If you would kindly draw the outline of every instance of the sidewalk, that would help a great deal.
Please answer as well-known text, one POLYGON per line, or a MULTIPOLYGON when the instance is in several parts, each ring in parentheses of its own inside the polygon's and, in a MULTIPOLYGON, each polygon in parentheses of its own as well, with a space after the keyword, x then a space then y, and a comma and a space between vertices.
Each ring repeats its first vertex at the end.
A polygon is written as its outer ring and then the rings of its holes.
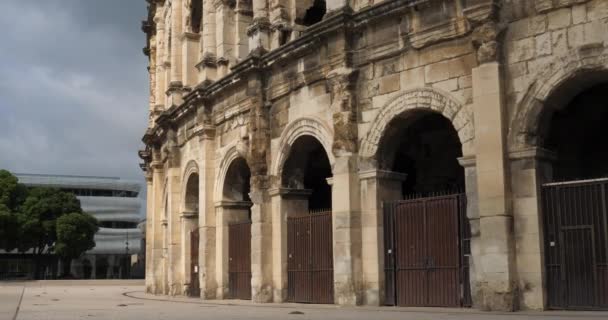
POLYGON ((461 314, 495 316, 507 316, 518 319, 523 316, 528 317, 551 319, 559 318, 562 319, 579 319, 583 318, 596 319, 608 319, 608 311, 533 311, 503 312, 486 312, 475 309, 467 308, 427 308, 413 307, 409 308, 399 307, 353 306, 323 305, 290 303, 266 303, 262 304, 244 300, 202 300, 197 298, 181 297, 170 297, 159 295, 146 294, 144 291, 123 292, 125 296, 137 299, 152 301, 160 301, 178 303, 196 304, 212 306, 228 306, 248 308, 257 308, 294 309, 302 310, 355 311, 390 313, 401 313, 440 314, 444 315, 449 314, 461 314))

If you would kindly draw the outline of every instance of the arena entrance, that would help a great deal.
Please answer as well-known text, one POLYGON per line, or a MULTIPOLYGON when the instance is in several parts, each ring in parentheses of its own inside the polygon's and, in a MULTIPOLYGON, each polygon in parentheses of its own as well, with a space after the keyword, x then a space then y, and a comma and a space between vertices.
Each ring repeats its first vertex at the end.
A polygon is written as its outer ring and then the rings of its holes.
POLYGON ((326 180, 332 176, 331 166, 327 155, 323 147, 314 137, 304 136, 297 139, 293 144, 288 158, 285 163, 282 173, 282 180, 284 187, 305 193, 309 196, 299 204, 297 212, 292 213, 287 219, 287 300, 292 302, 307 303, 330 304, 334 302, 333 281, 333 250, 331 204, 331 187, 326 180))
POLYGON ((227 254, 228 276, 228 297, 232 299, 251 300, 252 294, 251 277, 252 279, 251 262, 251 200, 249 196, 250 190, 250 182, 251 174, 249 168, 245 159, 238 157, 230 165, 227 171, 223 191, 223 205, 222 220, 228 234, 227 254))
POLYGON ((437 113, 429 111, 414 111, 394 119, 387 128, 382 140, 378 155, 380 168, 408 175, 402 186, 403 201, 384 202, 385 287, 385 304, 412 307, 452 307, 471 306, 468 264, 470 231, 466 213, 466 198, 464 194, 464 170, 456 160, 461 156, 461 144, 456 131, 449 120, 437 113))
MULTIPOLYGON (((541 137, 541 146, 555 152, 556 157, 549 167, 552 172, 552 180, 541 185, 541 195, 544 231, 545 269, 548 308, 554 309, 571 309, 575 310, 608 309, 608 147, 606 127, 608 120, 608 111, 606 107, 608 84, 602 84, 590 88, 577 95, 566 105, 562 104, 562 108, 552 110, 542 119, 548 127, 546 136, 541 137)), ((564 102, 569 99, 558 98, 564 102)), ((580 88, 580 83, 575 85, 580 88)))

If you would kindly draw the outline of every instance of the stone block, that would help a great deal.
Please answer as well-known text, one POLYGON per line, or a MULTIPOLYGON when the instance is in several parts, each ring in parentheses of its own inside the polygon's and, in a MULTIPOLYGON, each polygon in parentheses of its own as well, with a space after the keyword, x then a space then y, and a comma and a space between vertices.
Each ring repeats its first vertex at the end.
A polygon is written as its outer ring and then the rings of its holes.
POLYGON ((596 20, 582 25, 584 26, 585 44, 594 43, 602 43, 607 40, 608 40, 607 36, 608 28, 604 22, 596 20))
POLYGON ((568 37, 566 29, 560 29, 562 30, 558 30, 551 32, 552 48, 553 53, 557 55, 567 52, 568 48, 568 44, 567 37, 568 37))
POLYGON ((425 67, 419 67, 417 68, 411 69, 401 72, 400 77, 400 85, 402 90, 416 88, 425 86, 426 83, 425 78, 425 67))
POLYGON ((396 91, 400 89, 400 75, 398 74, 391 74, 391 75, 383 77, 380 81, 379 94, 384 94, 396 91))
POLYGON ((572 23, 574 24, 578 24, 583 23, 587 21, 587 8, 585 4, 580 4, 582 5, 577 5, 572 8, 572 23))
POLYGON ((535 39, 532 37, 530 37, 508 43, 508 52, 507 56, 510 64, 531 59, 535 56, 535 39))
POLYGON ((593 0, 588 3, 587 8, 587 14, 588 18, 590 21, 603 19, 604 18, 608 17, 608 2, 604 0, 593 0))
POLYGON ((552 48, 551 33, 545 33, 538 35, 535 40, 536 44, 536 55, 538 56, 549 55, 552 53, 552 48))
POLYGON ((449 61, 442 61, 444 62, 439 62, 428 65, 425 68, 425 79, 430 83, 441 81, 449 78, 449 61))
POLYGON ((569 28, 568 28, 567 32, 567 36, 568 42, 570 48, 576 48, 581 46, 586 43, 585 42, 584 29, 584 25, 576 25, 569 28))
POLYGON ((555 30, 565 28, 572 24, 572 10, 569 8, 564 8, 562 9, 556 10, 548 13, 548 26, 549 30, 555 30))
POLYGON ((472 76, 470 75, 466 75, 468 76, 463 76, 458 78, 458 85, 459 89, 462 89, 471 88, 472 84, 472 76))
POLYGON ((433 87, 440 89, 447 92, 450 92, 458 90, 458 79, 456 78, 441 81, 433 84, 433 87))

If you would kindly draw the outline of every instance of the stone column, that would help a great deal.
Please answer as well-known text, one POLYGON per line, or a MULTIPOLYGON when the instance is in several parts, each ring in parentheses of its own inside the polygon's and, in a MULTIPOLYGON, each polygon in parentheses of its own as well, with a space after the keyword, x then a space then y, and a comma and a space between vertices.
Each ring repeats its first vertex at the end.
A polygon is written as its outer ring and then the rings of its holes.
MULTIPOLYGON (((200 273, 199 271, 201 296, 202 299, 215 299, 217 290, 215 253, 216 243, 216 218, 215 207, 213 199, 213 193, 215 181, 215 128, 208 123, 204 123, 196 129, 200 135, 199 174, 199 206, 200 210, 199 225, 199 255, 200 273)), ((203 107, 199 110, 204 112, 203 107)))
MULTIPOLYGON (((476 157, 472 156, 466 156, 458 159, 459 164, 464 168, 465 176, 465 189, 467 202, 466 214, 471 233, 470 244, 470 251, 468 254, 468 262, 470 281, 469 285, 472 290, 476 288, 478 283, 482 283, 484 278, 483 269, 480 263, 482 259, 482 254, 480 232, 480 222, 477 177, 476 157)), ((479 299, 475 296, 473 291, 473 305, 478 308, 480 304, 479 299)), ((464 254, 467 255, 466 251, 464 254)))
POLYGON ((182 236, 181 219, 181 207, 183 198, 181 184, 181 171, 176 159, 168 161, 173 163, 171 163, 167 173, 168 177, 168 185, 167 189, 168 193, 169 208, 168 219, 168 259, 169 271, 168 275, 170 286, 170 295, 183 295, 182 290, 184 286, 184 275, 182 272, 182 244, 181 240, 182 236))
POLYGON ((361 227, 360 184, 357 169, 357 156, 347 155, 336 157, 333 167, 333 178, 327 180, 332 186, 332 214, 334 270, 334 295, 335 303, 341 305, 361 305, 362 297, 361 291, 362 277, 361 254, 361 227))
MULTIPOLYGON (((149 167, 145 174, 146 184, 146 222, 145 245, 145 255, 146 259, 145 266, 145 284, 147 293, 155 293, 154 280, 154 274, 155 256, 153 250, 154 246, 153 246, 155 238, 155 221, 157 221, 155 215, 155 208, 154 204, 155 200, 154 195, 153 176, 152 171, 154 170, 149 167)), ((92 261, 93 270, 95 267, 94 261, 92 261)), ((93 273, 91 279, 95 278, 93 273)), ((94 255, 90 256, 94 258, 94 255)))
POLYGON ((235 26, 234 30, 235 34, 235 52, 234 54, 237 61, 240 61, 246 58, 249 52, 249 39, 247 35, 247 28, 251 25, 253 13, 252 8, 249 2, 241 0, 237 2, 235 13, 235 26))
POLYGON ((164 292, 164 273, 163 266, 164 248, 163 235, 164 237, 163 218, 162 214, 163 208, 163 189, 164 179, 163 164, 159 160, 158 152, 154 152, 155 156, 150 166, 152 171, 152 183, 153 195, 151 199, 154 208, 153 212, 152 225, 151 229, 147 232, 151 233, 151 257, 147 260, 152 264, 151 268, 153 281, 150 291, 155 294, 160 294, 164 292))
POLYGON ((510 153, 511 167, 511 179, 513 199, 514 234, 515 240, 519 296, 519 305, 522 310, 543 310, 545 306, 544 257, 544 244, 541 190, 542 183, 552 180, 552 163, 556 158, 555 154, 542 148, 531 148, 510 153))
POLYGON ((185 32, 182 37, 183 48, 182 53, 183 58, 182 61, 182 66, 183 72, 182 79, 183 85, 191 88, 197 85, 198 79, 198 72, 195 66, 199 63, 198 56, 199 46, 201 35, 197 33, 185 32))
POLYGON ((252 295, 252 301, 260 303, 272 302, 273 297, 272 280, 272 254, 273 250, 272 243, 272 220, 270 207, 268 190, 260 187, 253 184, 250 195, 253 205, 251 208, 252 224, 251 231, 251 243, 252 295))
POLYGON ((476 303, 481 309, 510 311, 515 309, 516 285, 516 276, 514 268, 515 259, 512 234, 513 220, 511 205, 510 185, 507 179, 507 172, 505 150, 505 124, 503 106, 501 68, 500 63, 493 61, 485 61, 480 59, 483 63, 472 70, 474 119, 476 128, 476 136, 475 140, 480 221, 481 243, 481 259, 480 263, 484 277, 473 289, 476 303))
POLYGON ((376 306, 383 305, 385 300, 385 279, 384 266, 385 252, 384 248, 383 201, 402 200, 402 183, 406 178, 406 174, 388 171, 378 170, 359 171, 361 201, 362 249, 363 299, 363 304, 376 306))
POLYGON ((184 211, 180 216, 182 229, 181 236, 182 274, 183 272, 183 287, 182 291, 184 295, 192 296, 196 294, 195 290, 198 286, 192 283, 192 276, 191 263, 192 265, 191 252, 192 247, 191 238, 191 232, 192 232, 198 229, 198 212, 184 211))
POLYGON ((225 76, 229 71, 229 66, 231 61, 234 62, 235 46, 235 19, 234 10, 229 5, 229 4, 222 0, 216 0, 215 3, 216 33, 216 41, 217 47, 216 52, 218 67, 218 78, 225 76))
POLYGON ((168 100, 168 106, 179 105, 183 103, 182 61, 183 46, 182 41, 183 37, 182 0, 173 0, 171 7, 171 39, 169 51, 171 52, 170 57, 170 82, 167 90, 168 100))
POLYGON ((217 62, 216 49, 216 25, 214 0, 204 0, 203 7, 202 41, 201 44, 201 60, 196 66, 199 71, 199 82, 206 81, 214 81, 216 78, 217 67, 216 62, 217 62))
POLYGON ((217 287, 217 291, 216 295, 217 299, 224 299, 229 298, 229 261, 230 257, 229 248, 229 226, 234 223, 243 222, 248 220, 249 210, 251 206, 251 202, 233 201, 222 201, 215 204, 216 210, 216 220, 217 224, 216 241, 216 265, 217 287))
POLYGON ((271 25, 269 20, 267 0, 253 0, 253 22, 248 29, 247 33, 249 37, 249 50, 252 51, 261 49, 266 51, 270 50, 270 30, 271 25))
POLYGON ((166 45, 167 47, 165 36, 165 25, 164 20, 161 14, 163 10, 159 8, 156 13, 154 19, 156 26, 156 30, 157 30, 155 38, 156 42, 156 57, 155 59, 156 65, 150 67, 156 68, 155 73, 155 109, 154 111, 156 117, 165 109, 166 101, 166 92, 167 88, 165 67, 166 45))
POLYGON ((271 198, 272 214, 272 242, 273 252, 272 257, 273 283, 274 293, 273 291, 274 302, 279 303, 287 301, 288 278, 287 269, 288 264, 287 223, 287 218, 302 214, 308 214, 309 210, 308 205, 308 200, 312 192, 311 190, 301 189, 278 188, 280 189, 270 189, 269 194, 271 198))

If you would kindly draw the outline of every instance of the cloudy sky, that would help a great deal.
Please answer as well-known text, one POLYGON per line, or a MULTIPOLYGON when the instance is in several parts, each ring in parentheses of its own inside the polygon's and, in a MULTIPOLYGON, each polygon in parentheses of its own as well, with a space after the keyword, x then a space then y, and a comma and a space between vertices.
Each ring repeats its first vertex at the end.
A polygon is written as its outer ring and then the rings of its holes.
POLYGON ((142 147, 141 140, 146 126, 148 93, 146 59, 142 52, 146 37, 140 30, 141 21, 146 17, 146 2, 142 0, 0 0, 0 28, 2 35, 0 46, 0 168, 22 173, 37 173, 115 176, 130 179, 143 180, 136 151, 142 147))

